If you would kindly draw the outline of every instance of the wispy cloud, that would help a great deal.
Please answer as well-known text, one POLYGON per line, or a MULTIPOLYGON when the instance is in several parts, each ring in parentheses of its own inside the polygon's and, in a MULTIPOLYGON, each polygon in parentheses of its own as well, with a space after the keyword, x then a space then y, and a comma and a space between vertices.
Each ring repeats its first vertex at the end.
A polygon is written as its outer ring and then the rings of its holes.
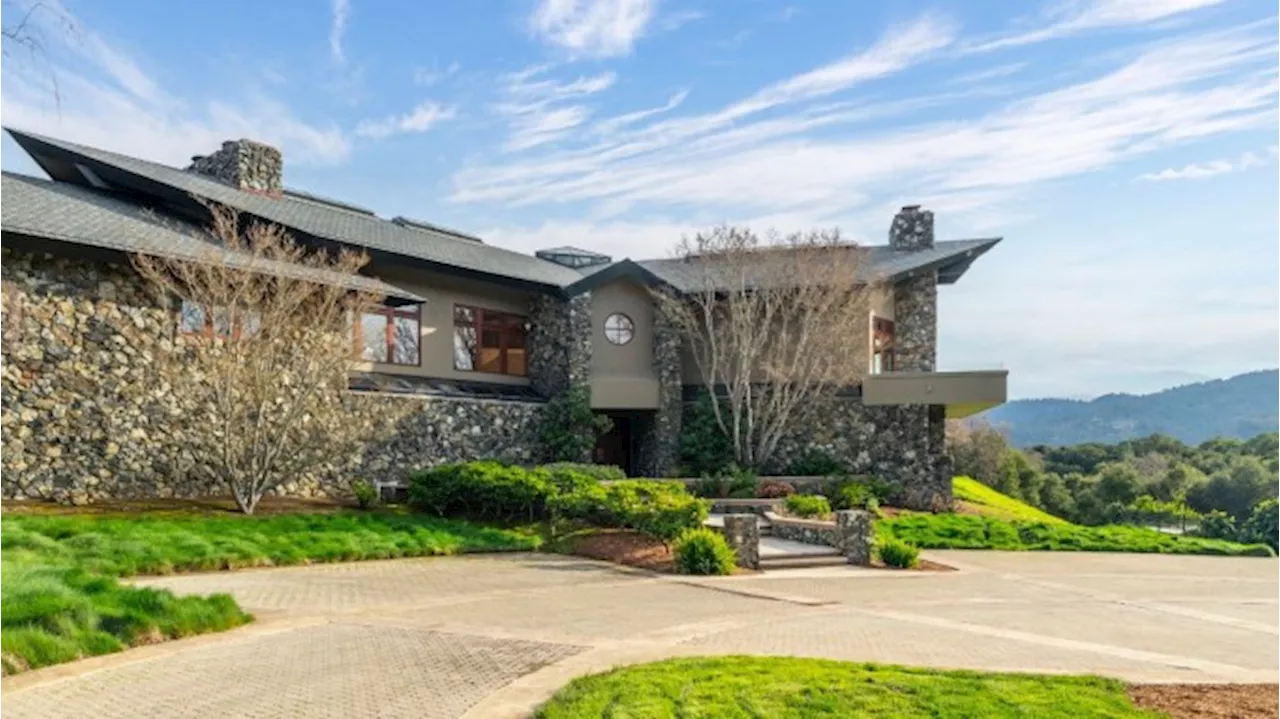
POLYGON ((955 77, 949 82, 954 85, 971 85, 1004 78, 1017 74, 1026 67, 1027 63, 1023 62, 1007 63, 962 74, 955 77))
POLYGON ((1202 163, 1192 163, 1179 168, 1167 168, 1158 172, 1146 173, 1136 176, 1135 181, 1161 181, 1202 179, 1220 175, 1238 172, 1265 164, 1264 158, 1253 152, 1246 152, 1234 159, 1220 159, 1202 163))
POLYGON ((539 0, 528 20, 530 31, 545 42, 574 54, 592 57, 615 57, 629 54, 634 44, 646 31, 654 16, 656 0, 539 0))
POLYGON ((343 43, 345 38, 350 8, 349 0, 332 0, 329 40, 330 52, 333 61, 339 64, 344 64, 346 60, 343 43))
POLYGON ((575 101, 608 90, 616 80, 616 75, 610 71, 590 76, 580 76, 573 80, 555 80, 546 77, 550 66, 542 65, 528 68, 505 76, 501 91, 502 99, 494 107, 495 111, 509 123, 509 134, 502 147, 508 151, 526 150, 551 141, 585 122, 591 114, 591 110, 575 101))
POLYGON ((447 67, 440 69, 434 65, 430 68, 424 67, 418 67, 413 70, 413 82, 417 85, 429 87, 434 85, 456 74, 461 68, 460 62, 452 62, 447 67))
POLYGON ((46 52, 57 73, 60 99, 42 79, 23 72, 12 63, 4 63, 4 91, 0 109, 7 125, 45 132, 70 140, 182 167, 193 153, 215 149, 227 138, 251 137, 282 148, 291 164, 323 164, 340 162, 348 158, 352 146, 342 131, 333 122, 309 122, 297 116, 292 109, 258 89, 249 87, 238 98, 201 98, 166 89, 157 78, 142 68, 151 66, 108 41, 52 0, 42 0, 44 7, 57 7, 58 14, 33 13, 34 22, 73 22, 77 30, 73 38, 48 27, 46 52))
POLYGON ((707 13, 696 10, 682 10, 665 14, 660 17, 657 23, 658 27, 662 30, 668 32, 674 31, 687 24, 707 17, 707 13))
POLYGON ((1065 0, 1049 7, 1041 19, 1038 28, 970 42, 964 49, 969 52, 984 52, 1032 44, 1101 28, 1145 25, 1221 3, 1225 0, 1065 0))
MULTIPOLYGON (((910 101, 849 101, 841 93, 874 81, 894 77, 933 57, 953 40, 945 23, 928 19, 892 31, 864 51, 767 86, 709 112, 644 118, 603 138, 588 132, 563 136, 562 148, 514 161, 467 167, 454 174, 454 202, 573 203, 648 211, 696 207, 725 215, 763 214, 809 208, 814 220, 855 216, 864 209, 909 199, 961 201, 973 215, 987 212, 1007 200, 1006 194, 1040 182, 1090 172, 1193 139, 1275 124, 1277 79, 1266 67, 1276 59, 1274 36, 1257 27, 1185 35, 1146 47, 1123 62, 1100 65, 1094 77, 978 109, 952 105, 951 120, 937 121, 913 116, 928 99, 923 95, 910 101), (851 128, 889 115, 902 120, 858 135, 851 128)), ((965 93, 942 93, 932 103, 964 98, 965 93)))
POLYGON ((426 132, 440 122, 455 117, 456 109, 444 106, 432 101, 424 101, 408 112, 379 119, 363 119, 357 125, 355 131, 356 135, 373 139, 381 139, 396 135, 426 132))
POLYGON ((682 90, 675 93, 661 106, 625 113, 604 119, 594 124, 592 128, 593 133, 604 135, 612 133, 643 120, 672 110, 679 106, 688 96, 689 90, 682 90))

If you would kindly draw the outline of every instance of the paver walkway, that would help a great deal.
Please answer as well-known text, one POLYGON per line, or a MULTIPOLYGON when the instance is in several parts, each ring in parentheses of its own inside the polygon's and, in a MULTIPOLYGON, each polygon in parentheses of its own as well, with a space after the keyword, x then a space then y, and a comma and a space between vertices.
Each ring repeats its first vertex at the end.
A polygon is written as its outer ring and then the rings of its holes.
POLYGON ((742 653, 783 654, 979 669, 1106 674, 1134 681, 1269 681, 1277 677, 1277 561, 1264 559, 1049 553, 933 552, 930 558, 961 568, 956 572, 887 572, 838 567, 700 580, 659 577, 574 558, 533 554, 372 562, 158 578, 139 582, 186 592, 230 592, 260 620, 247 628, 139 649, 4 679, 4 717, 494 717, 523 716, 574 675, 675 655, 742 653))

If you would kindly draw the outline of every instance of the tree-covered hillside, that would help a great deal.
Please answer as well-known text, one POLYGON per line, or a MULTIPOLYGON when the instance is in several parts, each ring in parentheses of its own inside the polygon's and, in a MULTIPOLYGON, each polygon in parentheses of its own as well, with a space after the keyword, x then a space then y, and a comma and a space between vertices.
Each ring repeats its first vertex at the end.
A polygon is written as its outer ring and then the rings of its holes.
POLYGON ((1248 438, 1280 428, 1280 413, 1277 409, 1277 395, 1280 390, 1280 370, 1265 370, 1239 375, 1231 378, 1186 385, 1147 395, 1109 394, 1090 401, 1059 399, 1016 400, 982 414, 980 419, 1004 431, 1014 446, 1065 445, 1093 442, 1111 443, 1158 434, 1167 435, 1190 444, 1197 444, 1216 437, 1248 438))

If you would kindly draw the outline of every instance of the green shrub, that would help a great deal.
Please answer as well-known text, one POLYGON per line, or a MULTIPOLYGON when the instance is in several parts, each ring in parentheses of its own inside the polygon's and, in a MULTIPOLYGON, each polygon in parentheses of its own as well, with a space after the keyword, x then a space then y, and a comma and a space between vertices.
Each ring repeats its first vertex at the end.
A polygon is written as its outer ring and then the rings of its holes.
POLYGON ((796 493, 796 488, 791 484, 785 481, 779 480, 766 480, 757 487, 755 494, 756 498, 784 498, 796 493))
POLYGON ((674 560, 677 571, 682 574, 699 575, 727 575, 732 573, 736 565, 736 555, 719 532, 703 527, 684 531, 676 540, 673 549, 674 560))
POLYGON ((477 518, 512 519, 518 517, 534 519, 545 515, 547 500, 555 489, 548 472, 486 460, 476 462, 451 464, 415 472, 409 478, 409 503, 416 508, 443 516, 463 516, 477 518))
POLYGON ((677 538, 684 530, 700 527, 708 515, 707 503, 689 494, 683 483, 676 481, 648 480, 623 480, 604 485, 598 484, 581 488, 573 492, 553 496, 548 503, 552 513, 557 518, 582 520, 596 525, 634 529, 667 542, 677 538))
POLYGON ((1253 514, 1249 518, 1248 529, 1252 539, 1266 543, 1276 550, 1280 550, 1280 499, 1269 499, 1259 503, 1253 509, 1253 514))
POLYGON ((680 434, 680 463, 683 471, 695 476, 714 476, 733 461, 734 455, 730 440, 716 421, 712 395, 703 388, 693 404, 685 411, 680 434))
POLYGON ((811 450, 792 462, 789 468, 790 475, 807 477, 814 476, 825 476, 842 475, 848 473, 849 469, 848 465, 843 461, 830 453, 823 450, 811 450))
POLYGON ((588 476, 597 481, 613 481, 626 479, 627 475, 621 468, 613 465, 571 462, 557 462, 542 465, 538 468, 551 474, 553 478, 559 473, 570 472, 588 476))
POLYGON ((540 440, 551 462, 576 462, 589 457, 599 437, 611 430, 612 422, 607 416, 595 413, 591 408, 590 389, 588 385, 578 384, 552 398, 543 409, 539 431, 540 440))
POLYGON ((693 490, 697 496, 715 499, 732 498, 754 498, 758 478, 755 472, 749 469, 742 469, 731 463, 712 475, 704 475, 695 482, 693 490))
POLYGON ((813 495, 802 495, 797 494, 786 497, 785 506, 788 512, 799 517, 810 518, 826 516, 831 514, 832 509, 828 501, 825 497, 813 495))
POLYGON ((897 490, 893 485, 872 476, 840 477, 828 483, 823 492, 835 510, 865 509, 870 501, 874 501, 878 504, 887 503, 897 490))
POLYGON ((1197 533, 1200 537, 1233 541, 1237 538, 1238 533, 1234 518, 1219 509, 1204 514, 1201 519, 1197 533))
POLYGON ((919 562, 919 549, 911 544, 895 538, 889 538, 877 543, 877 552, 882 562, 888 566, 903 569, 915 568, 919 562))
POLYGON ((356 480, 351 483, 351 488, 359 509, 367 509, 376 504, 379 498, 377 489, 374 485, 367 481, 363 480, 356 480))
POLYGON ((1055 523, 1010 521, 989 517, 953 514, 903 514, 876 523, 877 532, 882 538, 893 537, 926 549, 975 549, 1077 551, 1103 551, 1251 556, 1274 556, 1274 552, 1266 544, 1242 544, 1225 540, 1173 535, 1149 529, 1129 526, 1085 526, 1055 523))

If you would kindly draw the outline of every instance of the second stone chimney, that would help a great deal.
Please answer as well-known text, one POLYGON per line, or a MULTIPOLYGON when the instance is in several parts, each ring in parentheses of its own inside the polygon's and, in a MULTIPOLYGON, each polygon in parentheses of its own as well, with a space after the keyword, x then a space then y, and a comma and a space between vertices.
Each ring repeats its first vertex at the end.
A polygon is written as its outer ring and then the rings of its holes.
POLYGON ((283 192, 283 161, 281 152, 274 147, 248 139, 225 141, 218 152, 205 156, 194 156, 187 170, 212 177, 239 189, 278 197, 283 192))
POLYGON ((895 216, 889 231, 889 245, 896 250, 911 251, 932 248, 934 244, 934 217, 931 211, 921 210, 919 205, 904 206, 895 216))

